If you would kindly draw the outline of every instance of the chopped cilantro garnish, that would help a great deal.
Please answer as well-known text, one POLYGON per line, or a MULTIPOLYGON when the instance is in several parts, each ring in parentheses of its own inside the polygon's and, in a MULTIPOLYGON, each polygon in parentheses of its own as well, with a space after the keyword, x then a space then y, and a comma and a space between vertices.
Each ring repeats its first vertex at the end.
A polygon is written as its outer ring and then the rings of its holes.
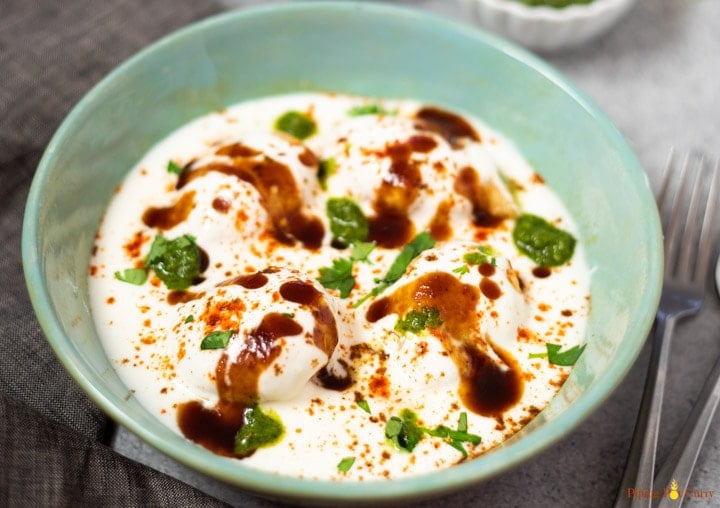
POLYGON ((417 417, 411 410, 405 409, 400 412, 400 417, 392 416, 388 421, 385 428, 385 435, 397 448, 411 452, 423 437, 423 429, 417 425, 417 417))
POLYGON ((232 330, 225 330, 223 331, 218 331, 212 332, 205 336, 200 345, 200 350, 216 349, 220 349, 225 348, 228 344, 230 339, 236 332, 232 330))
POLYGON ((281 439, 285 431, 283 424, 277 415, 270 412, 263 412, 259 406, 255 405, 248 408, 244 411, 243 425, 235 435, 234 448, 235 453, 239 455, 246 455, 261 447, 266 447, 276 443, 281 439))
POLYGON ((180 175, 184 169, 172 160, 171 159, 168 163, 167 168, 167 172, 180 175))
POLYGON ((317 172, 317 178, 320 186, 322 190, 327 191, 328 189, 327 181, 336 171, 337 164, 335 158, 328 158, 320 161, 317 172))
POLYGON ((368 414, 371 414, 371 410, 369 404, 367 400, 359 400, 358 402, 357 400, 357 405, 368 414))
POLYGON ((422 232, 415 237, 411 242, 407 244, 393 262, 385 276, 381 279, 376 279, 377 285, 372 289, 370 293, 361 298, 354 306, 356 308, 373 296, 377 296, 402 277, 411 261, 419 255, 423 251, 431 248, 435 245, 435 241, 428 232, 422 232))
POLYGON ((172 240, 168 240, 161 235, 157 235, 152 243, 150 251, 145 260, 145 266, 154 270, 155 274, 163 281, 168 289, 175 290, 187 289, 200 274, 200 252, 193 237, 189 235, 183 235, 172 240))
POLYGON ((468 456, 467 451, 463 443, 469 442, 474 445, 478 445, 481 441, 481 437, 467 432, 467 414, 462 412, 459 418, 457 431, 441 425, 433 429, 422 429, 428 434, 435 437, 443 438, 448 444, 462 453, 464 457, 468 456))
POLYGON ((463 443, 469 443, 477 446, 481 441, 481 437, 467 432, 467 413, 462 412, 459 417, 456 431, 442 424, 432 429, 422 427, 417 424, 417 415, 408 409, 403 409, 399 416, 392 416, 388 421, 385 428, 385 435, 397 448, 411 452, 425 434, 443 439, 448 444, 462 453, 465 458, 469 455, 463 443))
POLYGON ((368 256, 375 246, 375 243, 361 242, 357 242, 353 247, 350 258, 338 258, 332 261, 332 267, 323 267, 319 269, 321 275, 317 279, 326 289, 338 289, 340 292, 340 297, 345 298, 350 294, 355 284, 355 280, 352 271, 354 262, 361 261, 369 263, 368 256))
POLYGON ((467 265, 463 264, 463 265, 457 267, 452 270, 452 272, 457 274, 461 276, 465 274, 469 273, 469 269, 467 265))
POLYGON ((531 353, 528 357, 529 359, 548 358, 549 363, 560 366, 571 366, 575 364, 587 345, 583 344, 582 346, 577 345, 565 351, 560 351, 562 347, 558 344, 546 343, 547 352, 535 353, 531 353))
POLYGON ((531 214, 523 214, 517 218, 512 234, 513 241, 520 252, 531 258, 537 265, 549 267, 562 265, 572 257, 576 242, 575 238, 569 233, 556 227, 542 218, 531 214))
POLYGON ((366 263, 370 263, 368 258, 369 254, 373 251, 376 245, 374 242, 358 242, 353 245, 353 248, 351 254, 351 260, 356 261, 361 261, 366 263))
POLYGON ((120 271, 116 271, 114 274, 115 278, 121 281, 132 284, 136 285, 140 285, 144 284, 147 279, 147 271, 142 268, 131 268, 120 271))
POLYGON ((295 314, 290 312, 286 312, 281 314, 286 317, 291 319, 294 318, 295 314))
POLYGON ((355 106, 348 110, 347 114, 350 116, 375 115, 394 115, 398 112, 393 110, 393 111, 382 108, 379 104, 374 103, 372 104, 367 104, 355 106))
POLYGON ((425 307, 418 311, 412 310, 406 314, 403 318, 399 318, 395 326, 395 330, 401 333, 410 332, 416 334, 427 328, 434 328, 439 327, 442 323, 438 309, 429 307, 425 307))
POLYGON ((464 254, 463 259, 464 262, 471 265, 479 265, 488 263, 496 267, 496 260, 495 258, 496 254, 491 248, 484 246, 478 246, 476 251, 472 251, 464 254))
POLYGON ((330 223, 330 228, 334 242, 344 246, 365 240, 369 232, 369 223, 362 210, 356 203, 349 199, 345 198, 331 198, 327 201, 326 210, 330 223))
POLYGON ((435 241, 428 232, 422 232, 415 237, 410 243, 406 245, 392 264, 386 275, 381 281, 390 284, 396 282, 405 272, 410 262, 422 252, 435 246, 435 241))
POLYGON ((547 343, 546 345, 548 353, 548 359, 550 363, 560 366, 570 366, 574 365, 584 350, 586 345, 584 344, 581 346, 577 345, 563 352, 560 351, 561 346, 556 344, 547 343))
POLYGON ((339 289, 341 298, 346 298, 354 287, 355 280, 352 274, 353 261, 345 258, 339 258, 332 261, 332 267, 323 267, 319 269, 320 275, 317 279, 326 289, 339 289))
POLYGON ((533 359, 546 358, 548 355, 547 351, 539 353, 530 353, 528 357, 529 359, 533 359))
POLYGON ((339 472, 348 472, 352 467, 355 461, 355 457, 349 456, 351 457, 346 457, 344 458, 338 463, 337 468, 339 472))
POLYGON ((278 118, 275 123, 275 129, 286 133, 298 139, 303 140, 314 134, 317 130, 317 126, 313 119, 303 113, 296 111, 289 111, 278 118))
POLYGON ((461 432, 467 432, 467 413, 465 412, 461 412, 459 416, 457 430, 461 432))
POLYGON ((186 317, 184 321, 185 324, 190 323, 194 321, 194 316, 191 314, 186 317))

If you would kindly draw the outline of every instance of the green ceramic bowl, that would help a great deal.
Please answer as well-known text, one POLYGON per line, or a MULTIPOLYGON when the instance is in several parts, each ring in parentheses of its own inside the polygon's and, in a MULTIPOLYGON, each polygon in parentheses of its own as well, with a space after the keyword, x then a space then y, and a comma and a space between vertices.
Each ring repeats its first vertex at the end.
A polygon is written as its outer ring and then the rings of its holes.
POLYGON ((520 464, 561 438, 592 412, 618 385, 638 354, 652 322, 661 287, 661 232, 655 204, 644 174, 629 146, 608 119, 578 90, 546 64, 514 45, 471 28, 419 12, 371 3, 323 2, 290 4, 232 12, 194 24, 152 45, 116 69, 83 98, 57 131, 41 161, 28 198, 22 241, 24 268, 30 295, 44 332, 65 367, 86 392, 112 418, 167 455, 207 475, 266 496, 331 504, 352 500, 385 501, 426 497, 468 486, 520 464), (144 152, 177 127, 199 115, 252 97, 302 90, 410 97, 475 114, 509 138, 560 196, 577 220, 592 268, 592 309, 586 350, 557 397, 530 425, 502 446, 473 461, 429 475, 373 484, 319 482, 273 476, 211 454, 170 431, 130 396, 103 351, 88 308, 88 264, 96 228, 115 187, 144 152))

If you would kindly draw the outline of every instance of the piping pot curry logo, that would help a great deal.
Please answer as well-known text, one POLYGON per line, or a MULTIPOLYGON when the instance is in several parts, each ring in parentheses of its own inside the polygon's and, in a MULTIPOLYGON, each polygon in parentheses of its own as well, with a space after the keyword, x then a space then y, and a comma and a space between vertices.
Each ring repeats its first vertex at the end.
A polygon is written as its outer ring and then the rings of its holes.
POLYGON ((666 498, 675 501, 681 498, 686 499, 694 498, 695 499, 705 499, 709 500, 714 498, 714 490, 710 490, 692 489, 688 488, 680 492, 680 486, 676 479, 672 479, 669 485, 659 490, 654 490, 631 488, 626 488, 626 495, 628 499, 649 499, 656 500, 666 498))

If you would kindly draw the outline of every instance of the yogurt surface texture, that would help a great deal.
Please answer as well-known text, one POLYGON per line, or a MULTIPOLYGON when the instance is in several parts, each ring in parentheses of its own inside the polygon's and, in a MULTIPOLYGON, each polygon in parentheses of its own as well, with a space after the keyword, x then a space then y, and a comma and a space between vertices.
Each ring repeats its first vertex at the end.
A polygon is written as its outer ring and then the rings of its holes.
POLYGON ((414 101, 319 93, 299 93, 252 100, 204 116, 178 129, 144 155, 115 192, 98 231, 89 269, 92 312, 106 352, 131 393, 166 425, 206 449, 258 469, 298 477, 355 481, 391 479, 446 468, 484 453, 516 433, 543 409, 560 388, 582 350, 590 302, 590 275, 574 221, 557 197, 509 141, 473 116, 414 101))

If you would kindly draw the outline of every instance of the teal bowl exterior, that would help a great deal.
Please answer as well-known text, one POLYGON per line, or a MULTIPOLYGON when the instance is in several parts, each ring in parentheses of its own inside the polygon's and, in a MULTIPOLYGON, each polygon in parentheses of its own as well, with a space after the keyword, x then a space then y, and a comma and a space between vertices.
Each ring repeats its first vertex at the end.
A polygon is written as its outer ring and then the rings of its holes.
POLYGON ((122 64, 86 95, 68 116, 51 141, 35 175, 27 203, 22 240, 24 269, 29 292, 39 321, 56 354, 83 389, 112 418, 167 455, 210 476, 264 496, 322 504, 408 500, 433 496, 485 480, 525 461, 565 435, 596 409, 621 381, 640 351, 654 317, 662 285, 662 236, 654 200, 641 167, 623 137, 589 99, 546 64, 516 46, 475 29, 416 11, 370 3, 296 3, 228 13, 199 22, 164 38, 122 64), (146 150, 183 123, 203 114, 249 98, 295 91, 331 91, 380 96, 410 97, 477 115, 509 139, 561 197, 578 222, 589 263, 593 270, 591 291, 592 305, 586 350, 557 397, 529 426, 499 447, 477 459, 443 471, 405 479, 372 483, 331 483, 275 476, 209 453, 166 428, 132 396, 116 374, 101 345, 89 309, 87 275, 95 231, 117 184, 146 150))

